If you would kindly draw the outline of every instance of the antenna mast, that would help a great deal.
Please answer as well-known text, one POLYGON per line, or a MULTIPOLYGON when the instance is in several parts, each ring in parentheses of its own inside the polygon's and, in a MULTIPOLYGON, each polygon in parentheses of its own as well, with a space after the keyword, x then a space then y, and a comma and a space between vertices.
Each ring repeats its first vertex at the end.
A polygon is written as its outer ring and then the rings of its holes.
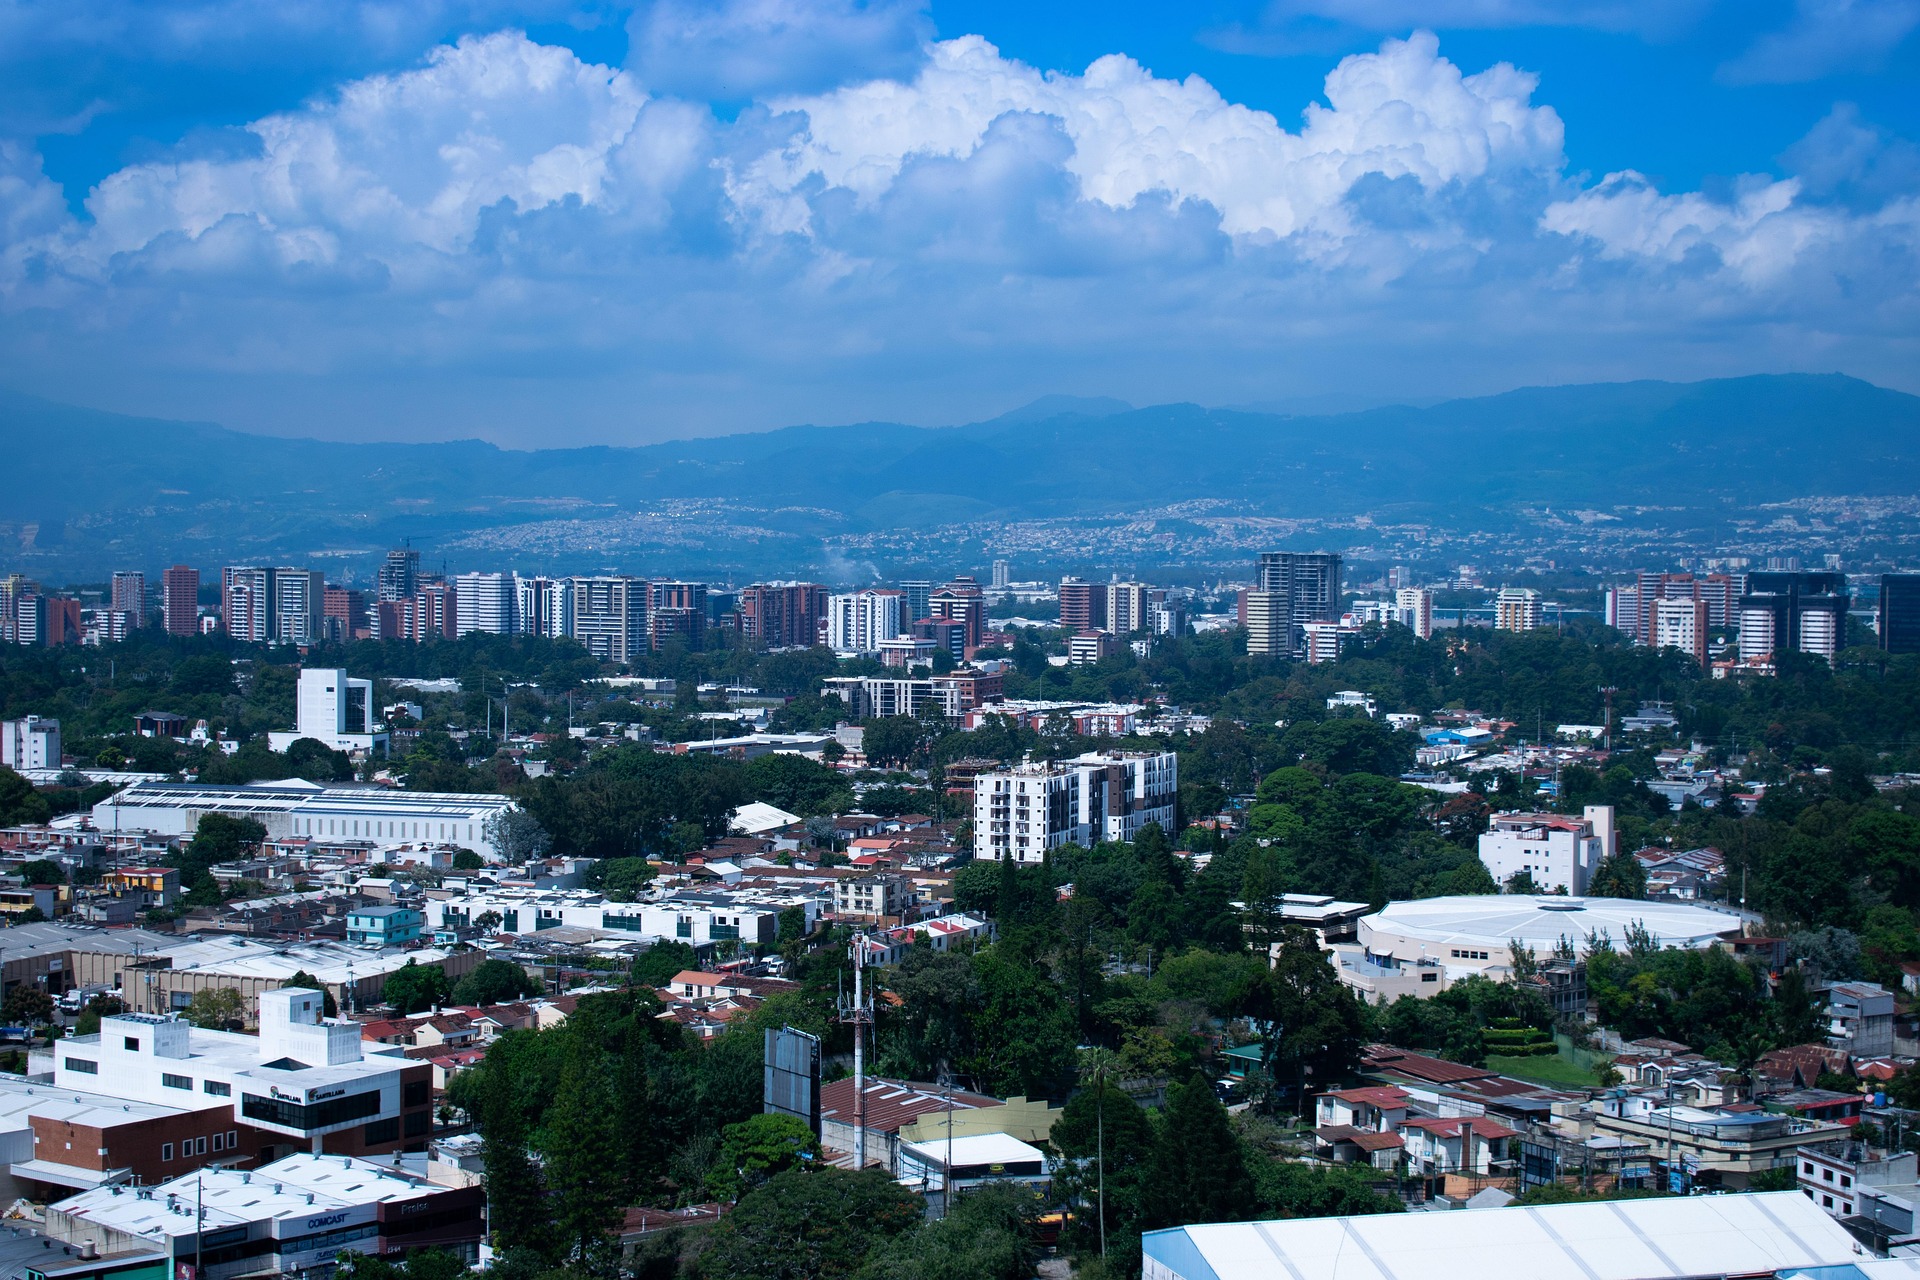
POLYGON ((850 1005, 843 1000, 840 1011, 840 1020, 853 1026, 854 1042, 855 1121, 856 1125, 855 1144, 856 1172, 866 1169, 866 1133, 865 1044, 866 1029, 872 1022, 871 1003, 864 984, 867 935, 863 932, 855 935, 852 941, 852 955, 854 974, 854 996, 850 1005))

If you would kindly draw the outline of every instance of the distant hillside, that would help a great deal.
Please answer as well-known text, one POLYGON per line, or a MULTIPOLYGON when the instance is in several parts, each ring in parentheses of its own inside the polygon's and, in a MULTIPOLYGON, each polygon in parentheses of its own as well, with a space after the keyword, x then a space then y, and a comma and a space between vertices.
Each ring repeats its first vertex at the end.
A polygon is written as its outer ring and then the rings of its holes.
POLYGON ((206 424, 126 417, 0 392, 0 431, 11 465, 0 543, 20 566, 81 566, 366 550, 407 535, 430 543, 472 530, 561 517, 604 518, 670 500, 712 499, 757 508, 804 507, 839 513, 829 522, 799 513, 771 521, 772 533, 817 545, 824 533, 964 520, 1111 513, 1204 498, 1224 498, 1267 514, 1299 517, 1534 505, 1604 508, 1620 504, 1708 506, 1725 499, 1746 506, 1810 495, 1920 493, 1920 399, 1839 375, 1783 375, 1680 384, 1649 382, 1523 389, 1492 397, 1310 417, 1054 396, 990 422, 933 430, 886 423, 816 426, 639 447, 505 451, 477 441, 419 445, 334 443, 253 436, 206 424))

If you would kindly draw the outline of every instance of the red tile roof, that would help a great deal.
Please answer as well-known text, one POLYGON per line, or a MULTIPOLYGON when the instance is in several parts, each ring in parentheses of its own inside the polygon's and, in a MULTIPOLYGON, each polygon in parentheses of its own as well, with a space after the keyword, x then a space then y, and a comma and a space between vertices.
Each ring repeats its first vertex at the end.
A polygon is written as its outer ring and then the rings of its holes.
POLYGON ((1441 1137, 1456 1138, 1470 1132, 1486 1139, 1496 1139, 1517 1136, 1517 1131, 1484 1117, 1449 1117, 1406 1121, 1402 1129, 1410 1128, 1423 1130, 1441 1137))
POLYGON ((1385 1045, 1370 1045, 1363 1053, 1364 1062, 1369 1069, 1395 1072, 1432 1083, 1448 1084, 1491 1077, 1497 1073, 1483 1068, 1477 1068, 1385 1045))

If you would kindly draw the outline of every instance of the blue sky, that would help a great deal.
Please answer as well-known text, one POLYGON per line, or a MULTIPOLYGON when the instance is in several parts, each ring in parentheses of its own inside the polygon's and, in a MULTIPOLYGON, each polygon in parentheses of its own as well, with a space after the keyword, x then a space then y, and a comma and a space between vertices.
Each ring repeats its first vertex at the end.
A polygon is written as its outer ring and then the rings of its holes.
POLYGON ((1544 382, 1834 369, 1920 392, 1920 0, 1284 0, 1087 6, 870 0, 657 0, 641 7, 548 0, 151 0, 143 4, 0 2, 0 384, 60 399, 265 431, 366 439, 483 436, 512 446, 648 440, 814 421, 966 422, 1051 392, 1232 404, 1473 394, 1544 382))

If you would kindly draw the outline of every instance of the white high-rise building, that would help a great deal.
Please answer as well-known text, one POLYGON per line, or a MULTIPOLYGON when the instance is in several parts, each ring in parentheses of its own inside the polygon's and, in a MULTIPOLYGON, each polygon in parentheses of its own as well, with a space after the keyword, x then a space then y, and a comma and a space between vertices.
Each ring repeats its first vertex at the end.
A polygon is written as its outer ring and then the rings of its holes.
POLYGON ((1501 630, 1524 633, 1539 628, 1542 620, 1542 606, 1538 592, 1525 588, 1502 588, 1495 601, 1495 626, 1501 630))
POLYGON ((1740 611, 1738 634, 1738 649, 1740 660, 1746 664, 1770 657, 1776 651, 1775 612, 1769 608, 1746 608, 1740 611))
POLYGON ((574 587, 571 579, 526 578, 515 574, 514 581, 516 600, 515 626, 519 632, 555 638, 571 637, 574 633, 574 587))
POLYGON ((1420 639, 1430 639, 1433 631, 1432 591, 1423 588, 1401 587, 1396 592, 1395 601, 1396 619, 1415 633, 1420 639))
POLYGON ((853 593, 836 595, 829 598, 827 625, 829 647, 840 653, 878 653, 882 641, 894 639, 902 633, 903 594, 899 591, 883 590, 865 590, 853 593))
POLYGON ((306 644, 321 640, 323 633, 325 586, 324 574, 319 571, 284 567, 272 570, 273 580, 272 595, 273 639, 287 643, 306 644))
POLYGON ((350 678, 343 668, 311 668, 300 671, 296 692, 296 729, 269 733, 269 743, 273 750, 284 752, 299 739, 311 738, 337 751, 384 751, 388 740, 385 732, 377 732, 373 717, 373 681, 350 678))
POLYGON ((1808 609, 1799 614, 1799 648, 1801 652, 1817 655, 1832 663, 1841 645, 1845 614, 1822 610, 1808 609))
POLYGON ((1653 602, 1653 646, 1657 649, 1675 648, 1685 651, 1704 667, 1706 663, 1706 648, 1708 636, 1708 606, 1705 600, 1683 599, 1663 599, 1653 602))
POLYGON ((146 578, 143 571, 120 571, 112 574, 110 605, 111 611, 128 613, 131 627, 144 626, 147 608, 146 578))
POLYGON ((1176 755, 1171 752, 1094 752, 1064 761, 1033 761, 977 775, 974 784, 974 856, 1032 864, 1042 861, 1048 851, 1069 843, 1089 845, 1104 840, 1131 841, 1148 822, 1172 830, 1178 788, 1176 755))
POLYGON ((60 720, 29 715, 23 718, 0 722, 0 764, 17 770, 40 769, 60 769, 63 751, 60 720))
POLYGON ((648 652, 651 587, 646 579, 621 576, 579 577, 570 580, 572 596, 572 636, 580 641, 592 656, 604 662, 626 663, 648 652))
POLYGON ((1148 630, 1152 627, 1152 608, 1155 589, 1141 582, 1113 582, 1106 586, 1106 630, 1117 636, 1125 636, 1137 631, 1148 630))
POLYGON ((455 578, 457 627, 460 635, 472 633, 509 634, 515 631, 517 600, 513 575, 496 573, 462 573, 455 578))

